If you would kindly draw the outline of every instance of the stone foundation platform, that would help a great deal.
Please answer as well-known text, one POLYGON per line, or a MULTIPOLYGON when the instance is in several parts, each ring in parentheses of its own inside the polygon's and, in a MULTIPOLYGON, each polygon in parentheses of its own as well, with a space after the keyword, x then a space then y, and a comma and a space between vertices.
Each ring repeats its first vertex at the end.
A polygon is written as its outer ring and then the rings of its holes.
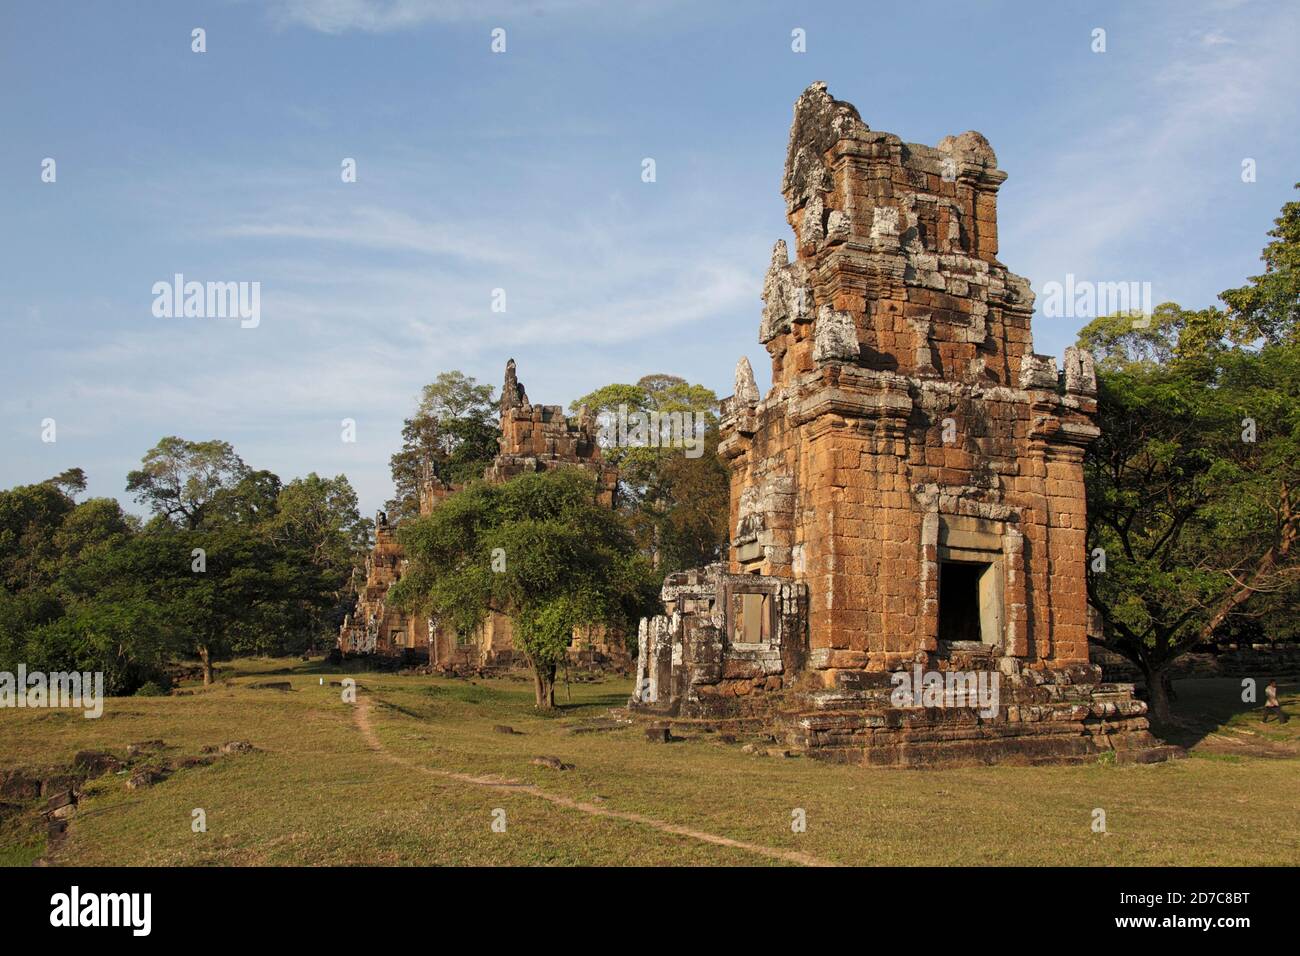
POLYGON ((1051 764, 1093 762, 1110 752, 1119 763, 1151 763, 1181 755, 1180 748, 1168 746, 1150 733, 1145 703, 1132 697, 1132 684, 1057 684, 1049 679, 1042 683, 1026 682, 1013 688, 1004 684, 997 714, 985 717, 974 707, 934 707, 896 708, 890 704, 890 688, 846 691, 823 691, 797 697, 793 702, 798 708, 782 713, 784 736, 789 745, 816 759, 873 766, 919 767, 982 764, 1051 764))
POLYGON ((809 758, 856 765, 913 768, 1002 764, 1023 765, 1093 763, 1111 753, 1116 763, 1153 763, 1185 755, 1181 748, 1164 743, 1150 732, 1146 703, 1134 697, 1132 684, 1099 682, 1095 668, 1078 667, 1063 671, 1030 670, 1000 677, 997 712, 976 706, 898 707, 891 699, 895 689, 888 673, 846 673, 839 675, 841 686, 830 689, 795 689, 734 699, 728 708, 711 699, 705 707, 688 707, 671 714, 656 708, 631 704, 633 713, 662 724, 666 717, 674 732, 706 731, 768 737, 809 758))

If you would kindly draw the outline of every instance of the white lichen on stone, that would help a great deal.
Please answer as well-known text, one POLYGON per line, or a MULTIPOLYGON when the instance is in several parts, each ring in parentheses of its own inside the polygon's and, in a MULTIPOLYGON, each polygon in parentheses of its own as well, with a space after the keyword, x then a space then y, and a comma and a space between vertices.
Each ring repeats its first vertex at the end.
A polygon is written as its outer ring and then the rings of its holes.
POLYGON ((813 357, 816 362, 841 361, 856 361, 859 357, 860 352, 856 328, 852 317, 849 313, 835 310, 828 305, 824 305, 819 309, 814 329, 813 357))

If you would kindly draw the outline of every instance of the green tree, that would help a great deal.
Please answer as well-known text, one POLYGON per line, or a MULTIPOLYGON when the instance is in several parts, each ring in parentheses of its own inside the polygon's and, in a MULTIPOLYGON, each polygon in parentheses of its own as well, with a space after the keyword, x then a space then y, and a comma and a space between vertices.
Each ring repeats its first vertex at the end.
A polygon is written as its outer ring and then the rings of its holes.
POLYGON ((246 469, 233 485, 219 487, 213 492, 200 520, 199 527, 213 527, 232 524, 247 527, 273 524, 278 514, 282 485, 281 478, 270 471, 246 469))
POLYGON ((151 620, 161 646, 199 658, 205 684, 212 683, 213 665, 236 651, 261 652, 274 648, 288 634, 309 629, 314 611, 332 603, 335 582, 314 563, 304 549, 277 545, 260 529, 231 525, 212 530, 160 530, 141 534, 84 570, 75 585, 100 621, 124 608, 135 614, 143 604, 151 613, 138 615, 151 620))
POLYGON ((393 522, 418 514, 420 486, 427 476, 447 483, 468 481, 481 476, 484 468, 497 454, 499 433, 492 386, 476 384, 475 379, 454 370, 441 373, 435 381, 424 387, 415 414, 404 421, 402 449, 390 458, 390 467, 395 489, 395 497, 385 504, 390 518, 393 522))
MULTIPOLYGON (((1296 337, 1295 311, 1279 308, 1274 278, 1290 267, 1281 266, 1250 282, 1264 291, 1253 297, 1232 289, 1222 295, 1237 310, 1233 319, 1216 309, 1184 310, 1171 303, 1161 304, 1149 321, 1128 315, 1096 319, 1080 333, 1079 341, 1098 355, 1100 436, 1086 456, 1089 549, 1104 549, 1105 571, 1093 566, 1088 575, 1089 598, 1103 621, 1102 643, 1135 663, 1144 672, 1155 719, 1169 720, 1170 664, 1193 646, 1244 626, 1252 618, 1270 623, 1293 620, 1299 577, 1297 484, 1300 480, 1300 342, 1296 337), (1252 303, 1254 317, 1246 321, 1243 303, 1252 303)), ((1287 249, 1271 243, 1265 260, 1293 264, 1298 233, 1288 225, 1278 227, 1287 249)), ((1280 223, 1293 221, 1295 204, 1289 204, 1280 223)))
POLYGON ((1261 258, 1265 265, 1264 273, 1250 278, 1245 285, 1222 292, 1220 298, 1229 307, 1223 336, 1236 344, 1247 344, 1260 340, 1274 345, 1286 342, 1297 343, 1300 326, 1300 201, 1292 201, 1284 205, 1273 229, 1268 232, 1272 240, 1264 248, 1261 258))
POLYGON ((313 472, 304 478, 291 481, 279 494, 277 512, 271 531, 272 539, 279 545, 298 549, 306 553, 314 566, 332 582, 334 599, 331 606, 320 610, 313 629, 315 634, 336 630, 355 599, 350 589, 353 568, 362 560, 371 543, 372 520, 360 517, 357 494, 344 474, 325 479, 313 472))
POLYGON ((91 499, 77 505, 72 496, 85 488, 84 474, 77 468, 42 483, 0 493, 0 666, 22 663, 48 670, 103 670, 111 693, 130 692, 147 680, 164 681, 164 664, 179 655, 197 655, 210 682, 213 663, 233 653, 297 651, 337 624, 353 558, 368 542, 369 524, 358 515, 355 493, 344 475, 325 480, 314 474, 284 486, 272 472, 248 470, 225 442, 193 447, 177 439, 164 439, 147 457, 135 486, 157 515, 145 530, 112 499, 91 499))
POLYGON ((49 484, 60 490, 71 499, 75 499, 78 494, 84 493, 87 487, 87 478, 82 468, 75 467, 67 469, 58 475, 46 480, 45 484, 49 484))
POLYGON ((237 487, 248 474, 248 469, 229 443, 222 441, 193 442, 173 436, 162 438, 142 459, 142 467, 127 474, 126 491, 134 493, 137 501, 148 506, 153 513, 169 523, 192 530, 203 526, 214 498, 237 487))
POLYGON ((0 565, 4 578, 0 598, 0 667, 11 670, 20 662, 36 670, 104 671, 108 693, 130 692, 146 679, 160 679, 167 652, 155 605, 144 583, 134 579, 116 580, 102 573, 137 532, 134 525, 114 499, 92 499, 76 505, 70 495, 79 489, 56 480, 0 492, 0 565), (5 540, 17 543, 17 552, 6 553, 5 540), (90 578, 94 586, 81 586, 90 578))
POLYGON ((429 515, 403 524, 397 532, 410 562, 407 571, 389 593, 389 599, 411 611, 427 614, 463 634, 474 633, 492 611, 508 616, 512 623, 515 646, 524 653, 534 673, 535 703, 540 709, 553 709, 555 677, 577 626, 601 624, 625 628, 653 607, 656 595, 651 572, 619 516, 597 503, 595 481, 577 469, 563 469, 524 475, 496 487, 478 481, 447 499, 429 515))
POLYGON ((64 520, 75 506, 71 498, 49 482, 36 485, 21 486, 0 493, 0 582, 8 591, 15 592, 49 584, 56 573, 59 555, 55 537, 64 520))
POLYGON ((702 442, 700 455, 689 457, 681 447, 613 443, 601 449, 606 458, 620 468, 620 504, 640 544, 661 576, 676 570, 707 564, 719 558, 728 538, 729 472, 717 454, 719 401, 712 391, 673 375, 655 374, 643 377, 635 385, 611 383, 572 402, 569 409, 575 414, 584 406, 605 425, 618 421, 620 416, 641 416, 689 413, 703 423, 702 442))

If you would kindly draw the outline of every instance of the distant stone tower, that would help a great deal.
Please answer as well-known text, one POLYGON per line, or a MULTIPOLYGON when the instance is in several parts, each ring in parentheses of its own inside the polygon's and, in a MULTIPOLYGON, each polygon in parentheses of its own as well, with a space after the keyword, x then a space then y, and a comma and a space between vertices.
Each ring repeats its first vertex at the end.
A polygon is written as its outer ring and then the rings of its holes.
MULTIPOLYGON (((510 619, 499 613, 491 613, 476 635, 458 635, 453 629, 406 613, 387 603, 388 591, 405 571, 404 551, 382 511, 376 521, 376 543, 366 563, 366 581, 360 591, 357 609, 341 626, 337 647, 346 652, 373 653, 388 656, 409 656, 416 650, 426 651, 429 664, 452 669, 510 665, 516 658, 510 619)), ((583 409, 574 419, 564 417, 562 406, 531 405, 522 383, 518 381, 515 360, 506 363, 500 406, 499 453, 484 471, 483 481, 500 484, 520 475, 568 467, 580 468, 594 479, 597 500, 606 507, 613 507, 618 481, 617 468, 603 459, 597 440, 596 420, 583 409)), ((593 625, 575 634, 569 657, 579 663, 609 663, 622 669, 629 662, 623 634, 593 625)), ((419 487, 419 513, 427 516, 464 486, 439 479, 426 463, 419 487)))
POLYGON ((990 736, 970 714, 946 713, 943 733, 926 738, 927 719, 889 706, 890 675, 915 668, 996 672, 1006 678, 1001 736, 1023 740, 1038 734, 1020 719, 1040 684, 1068 685, 1073 738, 1060 746, 1037 739, 1024 752, 1040 756, 1077 756, 1097 745, 1082 738, 1129 730, 1145 734, 1144 706, 1122 689, 1097 691, 1086 638, 1084 447, 1095 437, 1096 384, 1091 355, 1070 348, 1061 377, 1052 358, 1033 354, 1030 327, 1033 299, 1028 282, 998 262, 996 199, 1005 175, 985 137, 970 131, 927 148, 869 128, 852 105, 836 100, 817 82, 795 104, 782 189, 796 241, 793 258, 779 240, 765 279, 759 337, 772 358, 772 389, 760 398, 747 360, 737 366, 735 395, 723 403, 720 452, 731 467, 730 565, 670 576, 663 593, 670 614, 643 623, 642 678, 634 705, 689 713, 754 712, 756 695, 797 685, 803 696, 786 694, 793 742, 829 754, 899 763, 900 747, 990 736), (1083 722, 1096 702, 1102 712, 1137 721, 1090 728, 1083 722), (828 723, 814 714, 828 708, 845 711, 828 723))
POLYGON ((522 383, 517 380, 515 361, 511 358, 506 366, 501 399, 501 422, 500 453, 485 472, 484 479, 490 483, 501 483, 520 474, 550 470, 561 466, 582 468, 596 481, 598 498, 605 507, 612 507, 617 486, 617 469, 603 459, 597 440, 596 420, 583 412, 573 418, 565 417, 562 406, 531 405, 522 383))

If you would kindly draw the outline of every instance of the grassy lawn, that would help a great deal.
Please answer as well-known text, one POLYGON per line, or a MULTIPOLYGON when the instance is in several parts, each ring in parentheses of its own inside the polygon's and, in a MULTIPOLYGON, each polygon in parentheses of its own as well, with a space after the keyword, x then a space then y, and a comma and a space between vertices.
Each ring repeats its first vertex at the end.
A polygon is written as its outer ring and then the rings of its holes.
MULTIPOLYGON (((358 723, 357 705, 342 702, 334 668, 291 661, 253 659, 225 671, 234 680, 181 697, 110 699, 98 721, 61 711, 0 710, 0 769, 67 765, 78 750, 97 747, 123 756, 128 743, 161 737, 170 760, 199 755, 204 746, 247 739, 258 752, 223 756, 210 765, 180 769, 155 786, 130 791, 123 773, 90 782, 65 839, 49 853, 55 863, 89 865, 401 864, 772 865, 787 862, 745 847, 724 846, 665 829, 675 827, 844 864, 1293 865, 1300 862, 1300 718, 1283 727, 1259 724, 1258 711, 1244 712, 1235 680, 1180 682, 1180 742, 1192 746, 1189 759, 1151 766, 1006 767, 911 771, 847 767, 749 754, 706 735, 666 745, 648 743, 638 726, 574 734, 626 702, 630 681, 577 684, 557 717, 534 715, 527 681, 465 681, 357 673, 369 726, 383 751, 373 750, 358 723), (520 789, 484 784, 482 777, 515 781, 602 810, 651 818, 640 822, 584 811, 520 789), (561 772, 529 762, 541 754, 558 757, 574 769, 561 772), (289 680, 292 692, 250 688, 259 680, 289 680), (806 812, 807 832, 794 834, 789 825, 796 807, 806 812), (1092 832, 1093 808, 1105 810, 1107 833, 1092 832), (206 811, 207 833, 190 829, 195 807, 206 811), (494 810, 505 810, 506 832, 492 831, 494 810), (493 731, 497 723, 513 726, 515 735, 493 731)), ((0 823, 0 864, 23 865, 46 853, 44 824, 34 807, 0 823)), ((1282 684, 1289 710, 1298 712, 1295 683, 1282 684)))

